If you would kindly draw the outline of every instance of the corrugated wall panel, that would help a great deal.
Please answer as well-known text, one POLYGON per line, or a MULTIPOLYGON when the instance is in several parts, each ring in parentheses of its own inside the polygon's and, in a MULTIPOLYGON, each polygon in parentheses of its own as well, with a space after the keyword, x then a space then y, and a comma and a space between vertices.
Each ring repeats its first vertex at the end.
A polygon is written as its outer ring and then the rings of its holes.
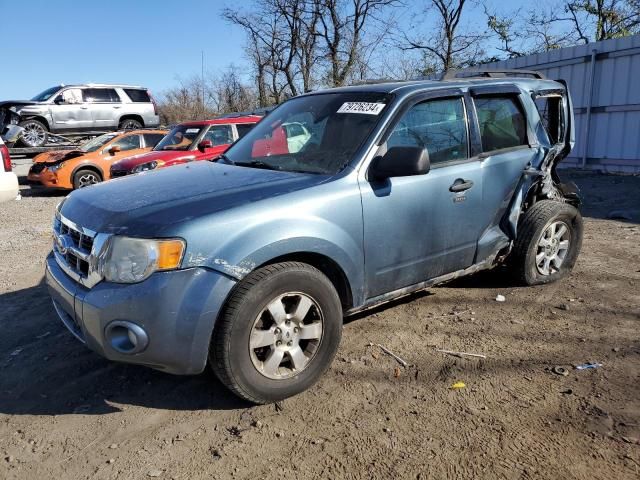
POLYGON ((586 168, 640 173, 640 34, 628 37, 566 48, 488 64, 486 68, 528 69, 539 70, 551 79, 565 79, 568 83, 576 111, 575 129, 576 133, 576 146, 565 164, 580 165, 586 152, 586 168), (596 61, 594 70, 592 106, 589 134, 585 137, 591 68, 591 52, 596 49, 596 61))

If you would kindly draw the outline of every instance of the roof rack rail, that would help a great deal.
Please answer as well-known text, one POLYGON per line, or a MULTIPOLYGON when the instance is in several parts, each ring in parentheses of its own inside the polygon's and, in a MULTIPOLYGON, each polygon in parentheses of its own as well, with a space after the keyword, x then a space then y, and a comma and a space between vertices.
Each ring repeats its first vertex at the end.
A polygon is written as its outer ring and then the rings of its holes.
POLYGON ((519 77, 524 77, 540 79, 546 79, 545 75, 540 72, 531 70, 509 69, 492 69, 472 68, 474 69, 450 70, 446 72, 441 76, 440 80, 443 81, 459 79, 484 77, 482 78, 496 78, 519 77))

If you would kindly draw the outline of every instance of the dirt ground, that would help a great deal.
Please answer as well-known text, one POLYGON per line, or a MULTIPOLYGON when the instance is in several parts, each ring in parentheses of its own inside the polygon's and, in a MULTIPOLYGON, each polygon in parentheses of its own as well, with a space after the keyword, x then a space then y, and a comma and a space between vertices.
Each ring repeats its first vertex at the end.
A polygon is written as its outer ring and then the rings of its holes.
POLYGON ((340 350, 330 370, 313 389, 280 404, 254 407, 236 399, 209 373, 194 377, 177 377, 134 366, 111 363, 85 349, 65 329, 55 315, 43 283, 43 260, 50 247, 50 221, 60 195, 35 195, 23 186, 23 199, 0 207, 0 479, 92 478, 101 479, 227 479, 494 478, 517 479, 638 479, 640 470, 640 177, 604 176, 565 171, 583 189, 586 228, 582 253, 572 275, 560 283, 534 288, 514 288, 501 271, 487 272, 415 295, 347 321, 340 350), (458 358, 435 352, 436 347, 485 354, 488 359, 458 358), (413 365, 405 369, 368 342, 383 344, 413 365), (592 360, 603 364, 601 368, 580 371, 572 367, 592 360), (553 366, 565 366, 568 376, 551 373, 553 366), (607 219, 613 209, 629 219, 607 219), (467 387, 456 390, 450 386, 461 380, 467 387), (494 300, 499 293, 507 298, 502 304, 494 300))

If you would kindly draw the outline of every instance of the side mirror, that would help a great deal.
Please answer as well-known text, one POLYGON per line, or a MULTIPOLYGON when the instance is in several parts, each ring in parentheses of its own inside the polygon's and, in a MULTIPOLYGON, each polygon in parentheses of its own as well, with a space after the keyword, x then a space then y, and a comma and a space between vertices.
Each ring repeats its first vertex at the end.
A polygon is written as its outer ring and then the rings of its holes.
POLYGON ((407 147, 396 146, 389 149, 383 156, 379 156, 374 159, 369 169, 369 174, 372 179, 379 180, 394 177, 421 175, 428 173, 430 169, 430 164, 428 152, 425 148, 414 146, 405 146, 407 147))
POLYGON ((53 104, 60 105, 65 103, 64 97, 63 99, 62 95, 60 95, 56 97, 53 104))
POLYGON ((117 153, 121 152, 121 147, 118 145, 113 145, 113 146, 109 148, 108 153, 112 156, 113 156, 117 153))
POLYGON ((208 148, 212 148, 213 146, 212 141, 210 140, 202 140, 198 145, 198 150, 202 152, 203 152, 208 148))

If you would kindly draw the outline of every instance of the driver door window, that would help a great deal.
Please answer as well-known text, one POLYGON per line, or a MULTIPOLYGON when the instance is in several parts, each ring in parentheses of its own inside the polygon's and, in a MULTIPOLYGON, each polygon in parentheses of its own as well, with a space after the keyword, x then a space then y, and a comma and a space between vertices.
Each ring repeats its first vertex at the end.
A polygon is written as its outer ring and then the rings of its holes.
POLYGON ((130 135, 113 142, 111 146, 119 146, 121 151, 125 151, 137 149, 141 148, 140 143, 140 139, 139 135, 130 135))
POLYGON ((430 163, 434 165, 447 162, 468 159, 468 145, 467 126, 465 113, 461 98, 448 98, 450 99, 432 100, 419 103, 410 108, 395 127, 387 142, 387 147, 404 146, 417 146, 425 148, 429 152, 430 163))
POLYGON ((230 125, 220 125, 216 126, 212 126, 205 135, 202 140, 210 140, 213 146, 217 146, 229 144, 233 143, 233 136, 232 129, 230 125))

